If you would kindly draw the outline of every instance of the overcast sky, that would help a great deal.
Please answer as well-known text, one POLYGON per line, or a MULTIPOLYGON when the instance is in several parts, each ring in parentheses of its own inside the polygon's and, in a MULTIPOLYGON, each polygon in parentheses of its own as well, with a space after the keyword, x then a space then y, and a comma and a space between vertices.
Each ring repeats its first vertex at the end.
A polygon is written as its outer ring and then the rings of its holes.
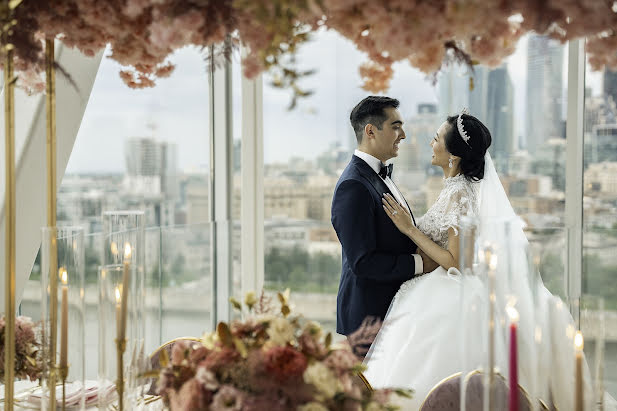
MULTIPOLYGON (((67 169, 67 173, 100 173, 124 171, 124 139, 133 136, 154 136, 162 140, 173 141, 178 144, 178 162, 181 169, 206 167, 209 156, 208 129, 208 93, 206 67, 203 57, 197 49, 187 48, 176 53, 172 59, 178 65, 170 78, 159 80, 155 89, 131 90, 118 77, 120 66, 108 58, 103 58, 67 169)), ((299 155, 311 158, 324 151, 336 140, 347 145, 350 139, 349 112, 355 103, 368 94, 360 88, 360 79, 357 68, 365 59, 363 53, 356 50, 354 45, 333 32, 318 33, 314 41, 302 47, 298 60, 302 69, 318 69, 317 73, 304 81, 303 85, 316 93, 308 99, 303 100, 293 112, 286 111, 290 92, 269 87, 265 76, 264 97, 264 149, 266 162, 286 161, 290 156, 299 155)), ((431 84, 422 73, 412 68, 406 63, 395 64, 395 75, 388 94, 401 100, 401 110, 405 118, 415 114, 418 103, 437 103, 438 87, 431 84)), ((515 126, 517 135, 524 125, 526 73, 526 42, 523 38, 514 55, 507 60, 515 92, 515 126)), ((234 98, 239 99, 240 71, 234 66, 233 86, 234 98)), ((596 74, 587 77, 587 84, 598 90, 600 76, 596 74)), ((234 104, 235 122, 239 123, 240 105, 238 99, 234 104)))

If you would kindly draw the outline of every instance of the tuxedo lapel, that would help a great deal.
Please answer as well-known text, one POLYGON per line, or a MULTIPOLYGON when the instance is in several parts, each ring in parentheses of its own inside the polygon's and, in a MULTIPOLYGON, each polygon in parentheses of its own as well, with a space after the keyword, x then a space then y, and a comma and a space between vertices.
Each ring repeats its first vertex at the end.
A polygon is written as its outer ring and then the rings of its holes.
POLYGON ((416 225, 415 218, 414 218, 412 210, 403 194, 393 180, 392 181, 398 191, 405 202, 410 213, 413 221, 414 223, 414 225, 416 225))
POLYGON ((379 194, 381 196, 386 193, 392 194, 389 188, 381 178, 365 161, 354 155, 353 158, 356 167, 360 174, 367 179, 379 194))
MULTIPOLYGON (((365 161, 354 155, 353 160, 356 167, 360 174, 366 178, 380 195, 381 196, 386 193, 393 194, 384 181, 365 161)), ((401 192, 401 195, 406 203, 411 215, 414 225, 416 225, 415 219, 412 212, 411 208, 401 192)), ((396 184, 392 181, 395 186, 400 194, 400 190, 396 184)))

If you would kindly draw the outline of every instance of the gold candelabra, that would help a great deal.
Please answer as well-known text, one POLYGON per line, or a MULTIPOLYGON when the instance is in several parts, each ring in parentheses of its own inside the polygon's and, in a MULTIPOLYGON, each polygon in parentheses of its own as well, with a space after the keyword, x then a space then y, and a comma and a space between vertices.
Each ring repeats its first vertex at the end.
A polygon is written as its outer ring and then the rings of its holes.
MULTIPOLYGON (((59 366, 56 368, 62 381, 62 411, 65 411, 66 407, 66 379, 68 375, 69 366, 67 365, 65 366, 59 366)), ((55 388, 53 391, 55 392, 55 388)))
MULTIPOLYGON (((56 214, 56 111, 55 100, 56 96, 55 79, 55 48, 53 39, 46 39, 45 45, 46 89, 46 146, 47 168, 47 225, 52 228, 50 232, 49 269, 48 273, 50 294, 49 307, 50 316, 49 321, 50 332, 49 337, 49 370, 56 370, 57 334, 58 286, 57 247, 56 214)), ((48 382, 51 411, 56 411, 56 373, 51 371, 48 382)))
POLYGON ((117 374, 116 389, 118 397, 118 411, 123 411, 124 399, 124 384, 123 361, 123 355, 125 351, 126 347, 126 339, 116 338, 117 356, 117 374))
POLYGON ((6 0, 1 5, 3 51, 5 59, 4 64, 5 124, 5 194, 6 204, 5 276, 5 349, 4 356, 5 410, 14 411, 14 391, 15 339, 15 285, 16 263, 16 186, 15 163, 15 147, 14 74, 13 58, 14 54, 14 47, 10 42, 10 37, 14 25, 13 16, 13 9, 18 6, 6 0))

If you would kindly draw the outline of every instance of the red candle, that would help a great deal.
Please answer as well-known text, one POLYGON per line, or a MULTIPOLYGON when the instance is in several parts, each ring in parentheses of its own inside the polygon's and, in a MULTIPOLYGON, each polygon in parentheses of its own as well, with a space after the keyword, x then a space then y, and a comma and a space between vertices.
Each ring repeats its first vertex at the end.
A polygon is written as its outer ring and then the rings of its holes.
POLYGON ((510 388, 509 393, 509 411, 519 411, 518 375, 517 348, 517 329, 518 313, 514 307, 508 307, 508 312, 511 321, 510 326, 510 344, 509 367, 509 384, 510 388))

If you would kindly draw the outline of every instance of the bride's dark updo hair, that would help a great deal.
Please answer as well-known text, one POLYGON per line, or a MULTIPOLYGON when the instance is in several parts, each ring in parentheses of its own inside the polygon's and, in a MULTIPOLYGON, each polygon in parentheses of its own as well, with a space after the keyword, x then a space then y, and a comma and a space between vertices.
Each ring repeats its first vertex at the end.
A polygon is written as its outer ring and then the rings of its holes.
POLYGON ((475 117, 467 114, 462 114, 462 120, 465 132, 469 137, 467 144, 460 135, 457 125, 458 115, 448 117, 447 122, 451 126, 445 136, 445 146, 449 153, 461 158, 460 166, 461 172, 469 181, 480 181, 484 176, 484 169, 485 163, 484 156, 492 141, 491 135, 487 127, 479 120, 475 117))

